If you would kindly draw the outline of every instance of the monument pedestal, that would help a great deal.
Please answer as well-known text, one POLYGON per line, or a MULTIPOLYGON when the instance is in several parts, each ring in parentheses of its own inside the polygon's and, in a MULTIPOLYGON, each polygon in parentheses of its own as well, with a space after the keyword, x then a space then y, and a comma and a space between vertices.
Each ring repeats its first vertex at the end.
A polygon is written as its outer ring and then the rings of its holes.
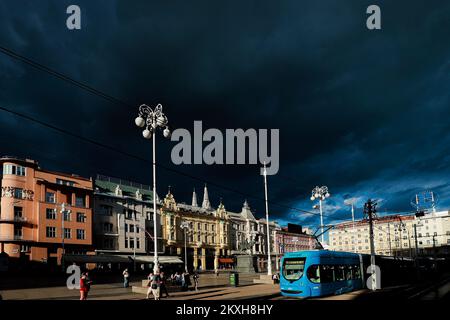
POLYGON ((255 269, 256 263, 256 257, 251 255, 237 255, 236 258, 237 258, 237 262, 236 271, 240 273, 255 273, 256 271, 256 267, 255 269))

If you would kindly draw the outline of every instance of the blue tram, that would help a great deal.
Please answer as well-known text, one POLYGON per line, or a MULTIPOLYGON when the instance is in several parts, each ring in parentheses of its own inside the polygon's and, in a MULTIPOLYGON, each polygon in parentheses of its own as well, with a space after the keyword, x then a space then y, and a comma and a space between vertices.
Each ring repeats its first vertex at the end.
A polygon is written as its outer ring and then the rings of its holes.
POLYGON ((319 250, 317 251, 303 251, 288 253, 285 254, 281 261, 280 280, 280 288, 282 296, 299 297, 315 297, 327 295, 335 295, 360 289, 364 287, 363 259, 361 255, 354 253, 319 250))

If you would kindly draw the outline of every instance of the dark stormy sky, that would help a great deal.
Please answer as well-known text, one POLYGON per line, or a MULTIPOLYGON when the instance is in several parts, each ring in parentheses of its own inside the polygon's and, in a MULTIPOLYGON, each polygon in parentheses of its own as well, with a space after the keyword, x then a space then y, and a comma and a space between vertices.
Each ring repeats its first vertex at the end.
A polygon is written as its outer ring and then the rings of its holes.
MULTIPOLYGON (((438 208, 447 210, 450 206, 448 179, 450 172, 450 1, 421 1, 340 0, 276 1, 81 1, 25 1, 1 0, 0 5, 0 45, 126 102, 132 107, 113 103, 0 53, 0 105, 143 158, 151 160, 151 143, 143 139, 140 131, 134 124, 138 105, 162 103, 172 128, 193 129, 193 120, 203 120, 203 128, 280 128, 280 169, 278 175, 269 177, 269 199, 274 202, 314 212, 309 196, 315 185, 328 185, 332 196, 325 205, 326 224, 351 215, 343 200, 349 197, 357 198, 357 218, 361 217, 361 205, 368 197, 380 199, 382 212, 411 211, 410 199, 417 192, 432 188, 439 196, 438 208), (370 31, 366 28, 366 7, 377 3, 382 9, 382 30, 370 31), (66 9, 71 3, 81 6, 82 30, 71 31, 66 28, 66 9)), ((78 140, 0 110, 0 153, 37 159, 44 168, 90 176, 99 173, 151 184, 151 166, 146 162, 78 140)), ((263 182, 258 165, 172 165, 169 152, 175 143, 158 136, 158 162, 166 166, 248 194, 250 204, 259 218, 264 215, 263 182)), ((201 195, 203 183, 175 173, 158 168, 158 194, 165 194, 169 184, 178 201, 190 202, 193 186, 201 195)), ((282 223, 295 222, 314 227, 320 223, 318 217, 271 204, 271 217, 282 223)), ((214 206, 223 198, 226 208, 232 211, 240 211, 244 196, 210 185, 210 197, 214 206)))

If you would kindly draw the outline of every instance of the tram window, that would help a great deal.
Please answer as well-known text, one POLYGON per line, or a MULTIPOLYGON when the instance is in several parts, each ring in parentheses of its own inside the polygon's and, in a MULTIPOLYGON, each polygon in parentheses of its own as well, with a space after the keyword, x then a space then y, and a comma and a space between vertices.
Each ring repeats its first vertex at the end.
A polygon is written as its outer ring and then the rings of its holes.
POLYGON ((309 280, 313 283, 320 283, 320 273, 319 266, 317 265, 313 265, 309 267, 307 271, 307 276, 309 280))
POLYGON ((320 268, 320 273, 321 283, 325 283, 334 282, 334 266, 330 265, 321 265, 320 268))
POLYGON ((351 280, 352 278, 352 266, 350 265, 345 266, 345 270, 344 268, 346 280, 351 280))
POLYGON ((298 280, 303 275, 304 271, 305 262, 306 258, 296 258, 294 259, 284 259, 283 271, 283 275, 285 279, 290 280, 298 280))
POLYGON ((360 271, 360 267, 358 265, 354 265, 353 269, 354 271, 353 275, 353 279, 360 279, 361 277, 360 271))
POLYGON ((345 266, 340 265, 335 267, 335 281, 341 281, 345 280, 344 267, 345 266))

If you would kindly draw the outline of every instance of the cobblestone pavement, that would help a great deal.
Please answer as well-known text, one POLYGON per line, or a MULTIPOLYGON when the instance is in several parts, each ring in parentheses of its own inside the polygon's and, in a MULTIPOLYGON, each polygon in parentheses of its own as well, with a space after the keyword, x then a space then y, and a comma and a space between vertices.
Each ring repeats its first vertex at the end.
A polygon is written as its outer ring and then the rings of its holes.
MULTIPOLYGON (((240 275, 240 287, 232 287, 228 285, 229 281, 229 274, 225 273, 217 277, 213 274, 204 274, 200 275, 200 280, 199 291, 194 291, 180 292, 178 287, 169 287, 169 291, 170 297, 163 299, 178 300, 192 300, 196 299, 203 300, 240 299, 251 299, 265 297, 272 297, 279 294, 279 285, 253 284, 253 280, 259 275, 240 275)), ((75 300, 79 299, 79 290, 70 290, 63 286, 47 287, 22 289, 2 290, 0 293, 4 300, 75 300)), ((121 283, 116 283, 96 284, 92 285, 88 298, 90 300, 141 300, 145 299, 145 294, 131 292, 131 286, 141 286, 141 281, 130 282, 130 288, 123 288, 121 283)))

